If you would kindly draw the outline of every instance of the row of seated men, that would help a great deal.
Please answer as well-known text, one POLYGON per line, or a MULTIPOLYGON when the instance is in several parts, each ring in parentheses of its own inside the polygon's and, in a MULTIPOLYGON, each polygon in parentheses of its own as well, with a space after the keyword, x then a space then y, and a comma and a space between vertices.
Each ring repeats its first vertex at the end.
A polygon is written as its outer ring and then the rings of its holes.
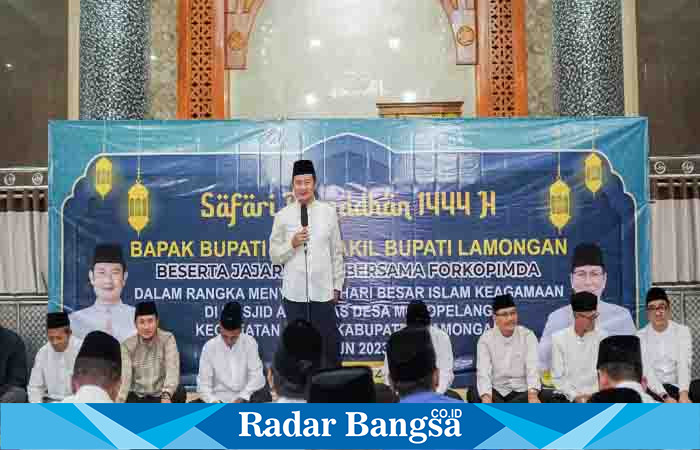
MULTIPOLYGON (((637 391, 644 401, 699 402, 700 381, 690 381, 692 347, 689 329, 670 320, 670 302, 664 290, 652 288, 647 295, 648 325, 635 336, 615 337, 613 346, 606 352, 601 344, 606 334, 597 327, 597 296, 586 292, 574 293, 571 298, 573 325, 553 335, 552 370, 554 389, 542 389, 539 379, 537 339, 532 331, 518 324, 517 307, 509 295, 496 297, 493 302, 494 326, 480 338, 477 347, 477 387, 469 391, 468 400, 475 402, 587 402, 598 389, 622 385, 637 391), (601 371, 608 361, 618 362, 601 371)), ((8 402, 26 401, 39 402, 61 401, 74 393, 73 376, 75 362, 81 347, 81 341, 72 335, 68 316, 64 313, 51 313, 47 315, 48 343, 38 352, 26 391, 26 365, 23 360, 24 348, 19 338, 8 330, 0 330, 1 347, 0 373, 4 376, 0 389, 1 400, 8 402)), ((201 352, 198 380, 199 402, 230 402, 265 401, 270 395, 255 339, 241 332, 243 318, 240 304, 233 302, 225 305, 220 318, 220 335, 207 342, 201 352)), ((174 335, 160 328, 156 306, 152 301, 136 305, 135 320, 137 334, 125 340, 120 347, 122 366, 120 388, 114 399, 120 402, 185 402, 185 391, 179 384, 179 355, 174 335)), ((447 392, 453 380, 453 359, 451 343, 446 333, 431 324, 428 309, 423 302, 413 302, 408 307, 406 321, 407 329, 422 329, 428 333, 435 354, 437 373, 435 391, 442 394, 447 392)), ((384 378, 395 392, 388 352, 384 367, 384 378)))
MULTIPOLYGON (((269 377, 271 400, 280 403, 305 402, 364 403, 397 401, 404 403, 446 403, 462 401, 436 392, 439 381, 436 353, 429 331, 424 327, 407 327, 392 334, 387 342, 387 363, 393 390, 382 389, 386 385, 374 385, 370 368, 360 367, 320 369, 322 354, 322 337, 309 322, 298 320, 284 328, 279 347, 275 354, 269 377)), ((101 331, 93 331, 81 342, 70 378, 72 393, 63 399, 63 403, 111 403, 117 400, 124 381, 124 353, 122 345, 112 336, 101 331)), ((638 339, 632 336, 613 336, 601 341, 601 353, 613 357, 621 351, 625 354, 625 361, 635 359, 641 364, 641 352, 638 339)), ((624 385, 625 381, 593 395, 590 400, 607 403, 618 402, 630 403, 643 401, 639 392, 624 385)), ((598 361, 601 378, 617 363, 625 367, 627 363, 603 358, 598 361)), ((235 401, 244 401, 238 397, 235 401)))

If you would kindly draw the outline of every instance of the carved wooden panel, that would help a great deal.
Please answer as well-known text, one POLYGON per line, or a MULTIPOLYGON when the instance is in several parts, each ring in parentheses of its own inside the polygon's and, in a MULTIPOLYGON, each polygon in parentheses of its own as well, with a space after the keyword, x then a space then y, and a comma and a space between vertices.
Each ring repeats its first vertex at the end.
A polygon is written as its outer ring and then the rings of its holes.
POLYGON ((481 117, 489 116, 502 117, 523 116, 527 115, 527 50, 525 32, 525 9, 524 0, 478 0, 477 8, 480 26, 479 41, 479 63, 477 67, 477 115, 481 117))
POLYGON ((256 16, 264 1, 265 0, 226 0, 226 30, 225 34, 226 64, 226 69, 241 70, 246 69, 249 38, 252 31, 256 16))
POLYGON ((224 63, 224 0, 179 0, 178 23, 178 112, 177 117, 181 119, 223 119, 226 115, 226 97, 224 63))
POLYGON ((447 15, 451 25, 457 53, 457 64, 472 65, 477 64, 477 25, 475 5, 475 0, 439 0, 447 15))

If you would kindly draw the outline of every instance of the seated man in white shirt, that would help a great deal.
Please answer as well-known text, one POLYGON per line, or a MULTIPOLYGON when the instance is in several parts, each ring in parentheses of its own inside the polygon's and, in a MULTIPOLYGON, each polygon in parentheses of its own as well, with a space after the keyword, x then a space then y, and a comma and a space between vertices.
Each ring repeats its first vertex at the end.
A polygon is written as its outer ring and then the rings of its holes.
MULTIPOLYGON (((437 389, 434 391, 444 395, 451 385, 454 379, 454 356, 451 341, 449 336, 446 332, 435 326, 431 325, 431 318, 428 308, 423 301, 415 300, 408 305, 406 315, 406 327, 421 328, 426 328, 429 332, 436 355, 436 363, 439 373, 439 381, 437 389)), ((391 386, 391 382, 389 374, 388 360, 385 354, 383 370, 383 377, 386 384, 391 386)))
POLYGON ((598 383, 601 391, 614 388, 628 388, 637 392, 640 396, 643 403, 656 403, 654 399, 647 393, 643 381, 642 357, 640 339, 636 336, 620 335, 606 337, 600 343, 597 363, 598 383))
MULTIPOLYGON (((571 270, 570 281, 573 292, 589 292, 594 294, 598 299, 597 311, 599 315, 597 325, 600 330, 608 335, 634 335, 637 331, 629 310, 616 304, 603 301, 603 295, 607 282, 607 274, 603 258, 603 253, 598 245, 591 243, 585 243, 577 246, 574 251, 571 270)), ((573 321, 571 306, 567 305, 552 312, 548 317, 539 342, 539 370, 544 371, 551 370, 552 346, 552 335, 557 332, 572 325, 573 321)))
POLYGON ((598 391, 598 380, 596 366, 599 345, 604 336, 596 327, 596 321, 598 317, 597 308, 598 299, 594 294, 587 292, 581 292, 571 295, 571 306, 573 313, 573 325, 552 335, 552 375, 555 388, 571 402, 584 403, 588 401, 593 393, 598 391))
POLYGON ((671 312, 670 301, 666 293, 662 288, 654 287, 649 290, 646 300, 648 319, 648 324, 637 334, 640 339, 644 364, 644 374, 653 397, 660 401, 671 403, 679 402, 683 403, 700 402, 700 380, 691 381, 692 352, 692 339, 690 329, 686 326, 670 320, 671 312))
POLYGON ((282 334, 279 348, 275 352, 271 375, 270 385, 277 403, 305 403, 307 390, 311 375, 321 367, 323 348, 323 340, 321 334, 308 322, 302 319, 297 319, 287 325, 282 334))
POLYGON ((77 355, 72 378, 72 387, 75 394, 64 399, 62 403, 114 403, 118 395, 121 383, 121 373, 122 365, 120 344, 114 337, 101 331, 93 331, 86 336, 77 355))
POLYGON ((221 313, 219 335, 206 342, 202 350, 197 381, 200 400, 206 403, 239 403, 248 402, 252 394, 265 386, 262 363, 259 355, 257 341, 252 337, 242 332, 242 308, 238 302, 229 302, 224 307, 221 313))
POLYGON ((75 361, 82 342, 72 335, 69 319, 66 312, 47 313, 47 329, 48 343, 41 347, 35 358, 35 363, 32 370, 28 386, 29 403, 44 403, 59 402, 72 394, 72 378, 75 361))
POLYGON ((518 324, 517 309, 511 294, 496 296, 493 302, 494 327, 485 332, 480 338, 477 345, 477 387, 482 403, 540 403, 539 395, 540 387, 537 363, 537 338, 532 331, 518 324))

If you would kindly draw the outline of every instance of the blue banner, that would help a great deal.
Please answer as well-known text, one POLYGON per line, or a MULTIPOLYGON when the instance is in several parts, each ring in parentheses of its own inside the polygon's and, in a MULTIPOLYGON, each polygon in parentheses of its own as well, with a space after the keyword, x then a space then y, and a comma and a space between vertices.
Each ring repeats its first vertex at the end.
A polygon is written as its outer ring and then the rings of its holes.
POLYGON ((523 449, 557 448, 568 449, 629 449, 700 448, 700 405, 640 404, 519 404, 499 405, 443 403, 439 404, 256 404, 186 404, 182 405, 140 404, 84 404, 2 405, 2 448, 45 449, 63 448, 82 449, 131 449, 182 448, 205 449, 243 448, 256 449, 334 448, 339 449, 375 448, 488 449, 516 448, 523 449), (42 433, 35 433, 36 423, 41 423, 42 433))
POLYGON ((50 126, 51 183, 50 196, 50 309, 68 309, 78 336, 95 328, 108 329, 121 339, 131 333, 133 304, 145 300, 157 301, 163 327, 176 333, 186 384, 193 384, 203 343, 217 334, 218 311, 229 300, 244 304, 245 332, 259 340, 264 361, 270 361, 286 316, 281 306, 281 268, 270 263, 268 239, 275 213, 291 200, 291 166, 300 157, 315 161, 318 197, 337 208, 345 250, 346 282, 337 311, 342 338, 342 357, 347 361, 381 362, 387 337, 402 326, 407 303, 416 298, 429 304, 434 324, 450 334, 455 355, 456 386, 465 386, 474 370, 476 341, 492 325, 490 303, 495 294, 512 293, 519 308, 520 322, 540 335, 549 313, 567 303, 572 288, 571 257, 577 244, 592 242, 602 249, 607 274, 600 287, 603 300, 625 307, 637 320, 639 299, 649 285, 647 157, 647 122, 643 119, 617 118, 610 119, 510 120, 330 120, 261 122, 53 122, 50 126), (129 274, 122 281, 123 317, 111 317, 107 323, 93 306, 99 290, 91 270, 95 246, 106 241, 121 244, 129 274))

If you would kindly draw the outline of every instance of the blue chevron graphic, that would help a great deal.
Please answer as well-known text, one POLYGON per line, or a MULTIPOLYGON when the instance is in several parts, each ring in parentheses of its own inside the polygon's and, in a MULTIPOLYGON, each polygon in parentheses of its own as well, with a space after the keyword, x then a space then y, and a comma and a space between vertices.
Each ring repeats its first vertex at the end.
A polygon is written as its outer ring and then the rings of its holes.
POLYGON ((624 404, 614 404, 593 418, 587 421, 565 435, 553 442, 547 445, 546 448, 565 449, 577 449, 584 448, 600 430, 606 426, 624 407, 624 404))
POLYGON ((569 432, 588 420, 599 414, 607 408, 607 405, 601 404, 580 404, 573 408, 569 408, 566 414, 559 414, 558 404, 540 404, 534 406, 526 403, 520 404, 489 404, 495 408, 500 409, 516 416, 558 432, 563 435, 569 432))
POLYGON ((88 419, 77 409, 75 405, 66 403, 67 404, 50 404, 51 405, 50 409, 46 408, 49 404, 40 404, 41 406, 53 413, 67 420, 103 441, 111 444, 110 440, 88 419))
POLYGON ((203 432, 196 427, 194 427, 176 439, 165 447, 165 449, 180 449, 203 450, 211 450, 225 449, 225 447, 220 444, 208 435, 203 432))
POLYGON ((507 427, 504 428, 474 448, 477 450, 486 449, 518 449, 529 450, 538 448, 507 427))
POLYGON ((157 448, 140 437, 106 416, 95 410, 86 404, 76 404, 76 407, 98 427, 114 444, 117 448, 124 449, 154 449, 157 448))
POLYGON ((159 448, 163 448, 173 441, 222 408, 226 404, 214 404, 205 409, 196 412, 143 432, 139 436, 159 448))
POLYGON ((592 444, 587 446, 586 449, 601 449, 624 448, 649 449, 671 448, 680 449, 695 449, 700 448, 700 416, 697 405, 687 405, 661 404, 650 412, 640 417, 592 444), (665 432, 665 430, 676 430, 676 432, 665 432))
POLYGON ((2 448, 46 449, 53 448, 78 449, 112 449, 116 447, 107 441, 103 441, 92 434, 40 405, 24 405, 18 404, 19 408, 8 408, 16 405, 3 405, 2 428, 2 448), (36 429, 40 423, 41 430, 36 429))
POLYGON ((204 409, 211 405, 205 404, 189 403, 191 404, 168 404, 166 408, 162 408, 160 404, 140 404, 138 409, 144 413, 138 414, 134 414, 131 408, 125 408, 118 404, 91 404, 92 408, 97 411, 108 417, 125 428, 137 435, 145 431, 155 427, 192 413, 197 410, 204 409))
POLYGON ((660 404, 645 404, 642 403, 638 404, 629 404, 608 423, 589 443, 589 445, 594 443, 598 440, 621 428, 629 423, 650 412, 654 408, 660 406, 660 404))
POLYGON ((519 435, 539 448, 559 438, 563 434, 522 418, 505 412, 497 408, 484 404, 475 404, 475 406, 482 410, 519 435))

